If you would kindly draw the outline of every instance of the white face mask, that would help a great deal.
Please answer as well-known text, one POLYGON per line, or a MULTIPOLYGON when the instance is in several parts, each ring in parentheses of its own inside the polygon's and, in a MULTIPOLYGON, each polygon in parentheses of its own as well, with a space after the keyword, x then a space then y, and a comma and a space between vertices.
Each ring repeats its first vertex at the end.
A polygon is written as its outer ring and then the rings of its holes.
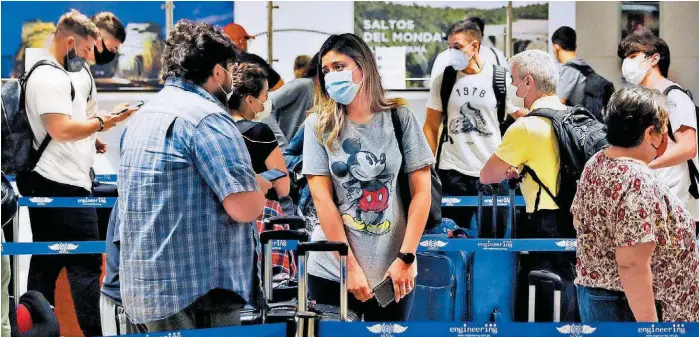
POLYGON ((525 108, 524 103, 524 99, 516 95, 516 92, 519 88, 511 84, 509 84, 507 88, 507 93, 506 100, 512 103, 516 108, 523 109, 525 108))
MULTIPOLYGON (((232 86, 227 92, 222 86, 221 83, 217 82, 217 83, 226 96, 226 100, 224 103, 225 106, 229 100, 230 102, 230 99, 233 94, 233 90, 232 86)), ((226 69, 222 67, 222 68, 229 76, 231 84, 233 83, 232 76, 226 69)))
MULTIPOLYGON (((450 48, 448 51, 449 61, 451 66, 457 71, 461 71, 467 68, 470 61, 473 57, 473 55, 469 55, 461 50, 450 48)), ((469 46, 471 46, 472 42, 469 46)))
POLYGON ((623 60, 622 67, 622 74, 625 79, 630 83, 634 85, 638 85, 641 83, 652 66, 649 59, 644 54, 640 54, 634 58, 627 58, 623 60))
POLYGON ((524 101, 524 97, 529 93, 529 90, 525 93, 523 97, 518 97, 517 92, 521 86, 525 83, 526 78, 524 79, 523 79, 519 86, 514 86, 513 84, 509 84, 507 90, 507 100, 511 102, 515 107, 523 109, 527 109, 526 108, 524 101))
POLYGON ((271 115, 272 107, 272 102, 269 98, 263 103, 256 98, 252 97, 259 102, 263 105, 263 110, 259 112, 252 111, 256 113, 255 114, 255 118, 258 122, 265 119, 271 115))

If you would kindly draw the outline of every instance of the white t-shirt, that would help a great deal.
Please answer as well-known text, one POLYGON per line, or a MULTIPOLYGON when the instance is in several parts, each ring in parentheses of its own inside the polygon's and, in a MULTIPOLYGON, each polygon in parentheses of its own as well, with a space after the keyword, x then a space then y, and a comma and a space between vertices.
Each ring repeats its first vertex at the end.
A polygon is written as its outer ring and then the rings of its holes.
MULTIPOLYGON (((29 122, 35 137, 34 149, 37 149, 48 133, 40 117, 45 114, 53 113, 69 115, 72 120, 79 121, 86 120, 90 114, 96 113, 97 105, 94 99, 96 95, 96 89, 89 71, 83 68, 79 73, 67 73, 48 65, 37 67, 26 82, 26 106, 29 122), (71 92, 69 78, 72 83, 75 91, 75 98, 71 101, 71 92), (92 99, 88 102, 91 86, 92 88, 92 99)), ((84 139, 71 142, 62 142, 52 139, 39 160, 34 171, 51 181, 85 188, 91 191, 91 181, 88 173, 94 162, 96 134, 84 139)), ((51 56, 41 57, 51 61, 61 67, 59 63, 51 56)))
MULTIPOLYGON (((495 152, 502 139, 497 118, 497 103, 493 87, 494 68, 492 64, 485 62, 481 72, 473 75, 467 75, 461 71, 457 72, 457 78, 451 93, 447 108, 447 124, 445 129, 448 133, 447 141, 443 145, 440 158, 439 169, 454 170, 471 177, 479 177, 480 171, 487 161, 495 152)), ((442 112, 442 104, 440 94, 443 74, 439 74, 432 83, 426 106, 431 109, 442 112)), ((505 111, 509 114, 517 110, 510 102, 507 102, 505 111)), ((511 84, 511 77, 508 72, 506 84, 511 84)))
MULTIPOLYGON (((665 181, 672 191, 680 200, 696 221, 699 221, 699 200, 693 198, 689 193, 690 181, 688 166, 687 161, 672 167, 657 169, 656 171, 658 176, 661 181, 665 181)), ((673 90, 668 93, 669 117, 670 123, 672 128, 671 132, 675 132, 683 125, 697 130, 697 123, 695 111, 695 105, 688 95, 684 94, 679 90, 673 90)), ((699 167, 699 156, 695 156, 693 160, 696 166, 699 167)), ((670 138, 669 142, 674 143, 670 138)))
MULTIPOLYGON (((488 64, 498 64, 501 66, 509 69, 509 66, 504 54, 494 47, 481 46, 479 53, 479 56, 481 60, 488 64)), ((434 82, 435 79, 444 72, 444 69, 450 65, 449 55, 448 55, 448 49, 438 54, 438 55, 433 64, 431 72, 430 83, 434 82)))

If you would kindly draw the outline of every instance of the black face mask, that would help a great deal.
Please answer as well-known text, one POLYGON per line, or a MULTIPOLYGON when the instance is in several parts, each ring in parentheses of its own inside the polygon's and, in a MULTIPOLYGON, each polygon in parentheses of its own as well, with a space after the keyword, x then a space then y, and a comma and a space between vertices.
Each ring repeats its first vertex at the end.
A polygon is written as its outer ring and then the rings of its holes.
POLYGON ((69 50, 64 58, 64 66, 66 71, 71 72, 78 72, 82 70, 85 60, 79 56, 78 57, 74 46, 71 50, 69 50))
POLYGON ((95 46, 94 51, 94 55, 96 64, 101 65, 107 64, 112 62, 116 56, 117 53, 113 52, 109 50, 108 49, 104 41, 102 41, 103 49, 102 53, 98 51, 97 46, 95 46))

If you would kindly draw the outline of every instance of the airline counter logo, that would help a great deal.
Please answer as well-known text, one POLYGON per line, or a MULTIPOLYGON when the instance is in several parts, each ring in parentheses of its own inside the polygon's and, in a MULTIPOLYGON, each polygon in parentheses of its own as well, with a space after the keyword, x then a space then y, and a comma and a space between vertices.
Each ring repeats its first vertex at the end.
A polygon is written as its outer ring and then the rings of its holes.
POLYGON ((676 337, 685 336, 687 333, 687 331, 684 324, 678 323, 680 324, 674 324, 663 326, 656 326, 655 324, 651 324, 650 327, 642 327, 638 328, 638 332, 644 337, 676 337))
POLYGON ((458 337, 490 337, 498 335, 498 329, 497 324, 493 323, 489 323, 481 326, 469 326, 467 323, 462 325, 464 326, 452 327, 448 331, 458 337))
POLYGON ((446 206, 452 206, 461 203, 461 198, 451 197, 443 197, 442 200, 442 204, 446 206))
POLYGON ((570 325, 565 325, 561 327, 556 328, 560 333, 572 337, 582 337, 593 333, 598 329, 587 325, 574 324, 570 325))
POLYGON ((438 250, 441 248, 445 247, 448 243, 444 241, 440 240, 424 240, 426 241, 421 241, 419 245, 428 249, 429 250, 438 250))
POLYGON ((87 198, 82 198, 78 199, 78 203, 84 206, 99 206, 104 205, 107 203, 107 199, 103 197, 85 197, 87 198))
POLYGON ((513 242, 509 240, 505 240, 497 242, 492 242, 488 240, 484 242, 478 242, 478 247, 481 248, 486 251, 507 251, 512 249, 513 247, 513 242))
POLYGON ((567 251, 575 251, 577 247, 577 243, 576 240, 571 240, 573 239, 569 240, 564 240, 556 242, 556 245, 563 248, 567 251))
POLYGON ((57 243, 49 246, 48 247, 50 250, 55 251, 61 254, 67 254, 73 251, 79 247, 79 246, 74 244, 68 243, 57 243))
POLYGON ((390 324, 385 323, 381 324, 376 324, 372 326, 366 328, 372 333, 378 335, 382 337, 393 337, 397 335, 401 334, 406 331, 408 327, 397 324, 390 324))
POLYGON ((29 199, 29 201, 37 205, 41 206, 46 205, 52 203, 54 199, 46 197, 33 197, 29 199))

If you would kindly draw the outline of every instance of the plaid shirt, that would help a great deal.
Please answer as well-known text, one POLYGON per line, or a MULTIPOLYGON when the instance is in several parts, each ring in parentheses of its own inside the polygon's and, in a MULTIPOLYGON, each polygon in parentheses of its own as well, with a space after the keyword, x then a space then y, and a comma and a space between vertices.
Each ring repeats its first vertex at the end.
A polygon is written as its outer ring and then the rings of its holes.
MULTIPOLYGON (((283 251, 275 250, 272 254, 272 262, 274 275, 281 274, 285 274, 291 279, 295 279, 297 276, 297 269, 295 261, 295 256, 292 251, 283 251)), ((281 205, 277 201, 271 200, 267 200, 264 209, 263 214, 260 215, 257 220, 257 230, 261 233, 264 229, 263 219, 284 215, 281 205)), ((275 224, 272 230, 286 230, 290 229, 289 224, 275 224)), ((262 263, 262 256, 259 257, 260 263, 262 263)))
POLYGON ((259 237, 254 223, 237 223, 230 218, 222 206, 222 200, 231 194, 259 190, 245 144, 234 122, 219 102, 202 88, 184 80, 171 78, 167 80, 165 87, 133 116, 122 134, 120 165, 118 175, 121 252, 120 257, 120 274, 123 305, 133 323, 141 324, 169 317, 181 311, 212 289, 219 288, 233 291, 250 304, 258 307, 262 302, 258 257, 259 237))

